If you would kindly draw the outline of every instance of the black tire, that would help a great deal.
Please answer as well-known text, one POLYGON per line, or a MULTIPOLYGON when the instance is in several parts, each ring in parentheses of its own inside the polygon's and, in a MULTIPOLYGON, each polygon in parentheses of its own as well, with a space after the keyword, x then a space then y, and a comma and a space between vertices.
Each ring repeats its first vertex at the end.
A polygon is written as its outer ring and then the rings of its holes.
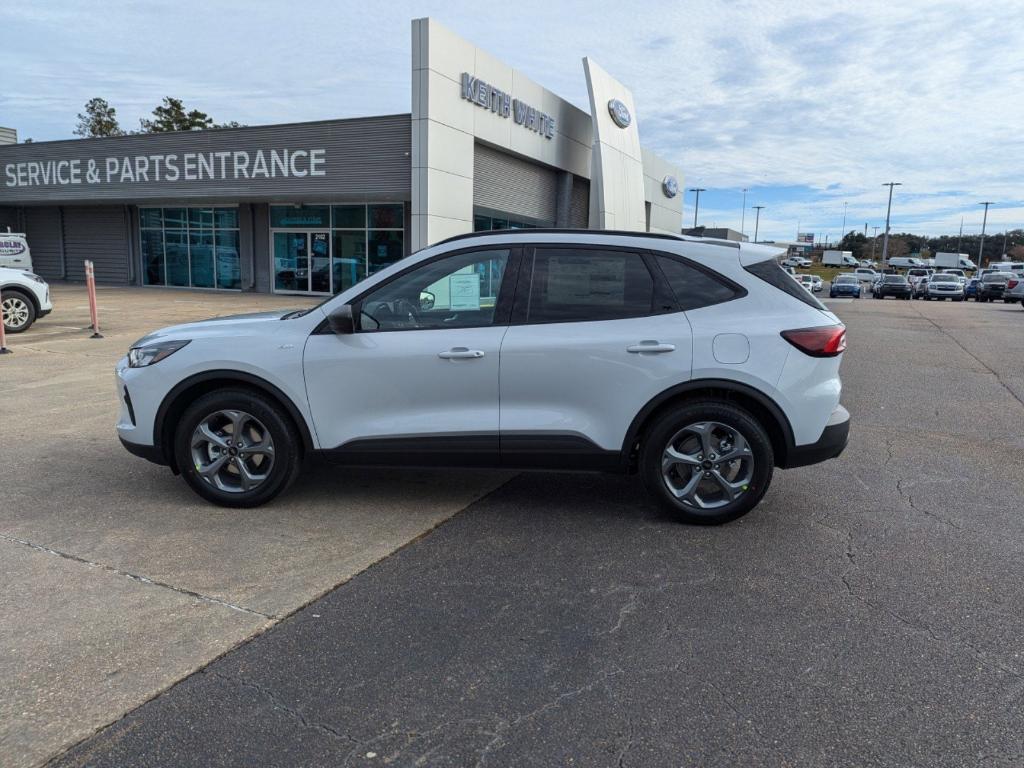
MULTIPOLYGON (((30 297, 22 291, 15 289, 5 289, 0 296, 0 300, 12 310, 17 310, 19 315, 23 319, 19 322, 10 324, 4 319, 4 328, 6 333, 13 334, 24 332, 33 324, 36 318, 35 305, 30 297)), ((3 311, 3 315, 8 314, 3 311)))
POLYGON ((955 302, 962 302, 964 298, 960 297, 954 297, 952 300, 955 302))
MULTIPOLYGON (((292 420, 282 408, 262 394, 253 390, 232 388, 213 391, 199 398, 189 406, 179 421, 174 440, 175 457, 184 479, 198 495, 219 506, 238 508, 250 508, 266 503, 287 489, 299 475, 302 462, 302 440, 292 420), (193 434, 203 421, 222 411, 241 411, 252 416, 270 435, 274 452, 271 467, 265 479, 251 490, 223 490, 202 477, 198 471, 191 444, 193 434)), ((237 457, 229 459, 229 463, 245 460, 237 457)), ((230 472, 225 465, 225 474, 230 472)), ((231 437, 230 433, 221 436, 231 437)))
MULTIPOLYGON (((641 448, 639 470, 645 486, 661 506, 682 522, 701 525, 720 525, 737 519, 757 505, 769 487, 774 469, 774 456, 770 438, 758 420, 748 412, 730 403, 711 400, 683 404, 662 414, 646 433, 641 448), (735 500, 710 509, 705 509, 683 502, 669 490, 662 466, 664 453, 669 445, 685 428, 703 422, 716 422, 738 432, 748 443, 751 462, 749 482, 735 500)), ((742 459, 735 463, 737 472, 746 471, 742 459)), ((709 480, 712 485, 712 495, 716 484, 709 480)))

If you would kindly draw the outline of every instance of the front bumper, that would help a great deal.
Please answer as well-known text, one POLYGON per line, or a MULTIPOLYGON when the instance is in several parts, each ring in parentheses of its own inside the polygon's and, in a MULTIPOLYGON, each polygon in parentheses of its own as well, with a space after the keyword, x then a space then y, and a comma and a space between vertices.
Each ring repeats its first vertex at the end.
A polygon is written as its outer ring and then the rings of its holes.
POLYGON ((130 442, 123 437, 119 436, 119 439, 124 448, 131 454, 145 459, 155 464, 166 466, 168 463, 162 451, 159 447, 150 445, 144 445, 130 442))
POLYGON ((785 463, 779 466, 784 469, 810 465, 822 462, 839 456, 845 448, 848 441, 850 422, 850 414, 842 405, 838 405, 831 415, 818 441, 811 444, 790 447, 785 463))

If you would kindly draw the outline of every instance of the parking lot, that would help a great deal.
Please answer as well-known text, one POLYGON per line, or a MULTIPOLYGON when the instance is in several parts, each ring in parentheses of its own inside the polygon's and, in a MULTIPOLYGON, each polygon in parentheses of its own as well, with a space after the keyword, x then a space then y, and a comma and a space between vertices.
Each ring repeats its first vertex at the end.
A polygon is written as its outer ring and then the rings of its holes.
POLYGON ((84 288, 58 285, 53 314, 10 342, 16 354, 0 360, 2 399, 0 539, 4 588, 0 600, 0 766, 35 766, 73 747, 59 762, 68 765, 524 765, 1019 766, 1024 760, 1024 356, 1021 351, 1024 310, 1018 305, 838 300, 830 304, 848 326, 850 347, 843 361, 844 402, 853 416, 851 444, 836 462, 778 473, 762 505, 733 525, 708 530, 677 525, 651 506, 634 478, 594 475, 312 469, 285 498, 259 510, 226 510, 203 505, 168 471, 127 455, 116 441, 112 365, 135 337, 173 321, 308 303, 308 299, 135 289, 100 289, 105 339, 90 341, 84 288))

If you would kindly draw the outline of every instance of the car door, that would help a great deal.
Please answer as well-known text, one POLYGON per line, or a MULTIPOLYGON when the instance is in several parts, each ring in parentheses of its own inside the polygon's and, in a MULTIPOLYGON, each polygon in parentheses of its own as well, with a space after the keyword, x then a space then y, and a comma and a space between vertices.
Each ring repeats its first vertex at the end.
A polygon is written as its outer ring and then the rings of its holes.
POLYGON ((650 254, 619 248, 550 245, 527 249, 523 257, 511 323, 501 347, 500 410, 502 464, 509 466, 573 466, 615 462, 630 424, 642 407, 657 394, 691 377, 691 327, 650 254))
POLYGON ((324 328, 309 337, 304 354, 304 372, 312 417, 321 448, 339 451, 353 461, 416 464, 457 463, 496 463, 498 442, 498 367, 501 339, 506 332, 516 271, 516 255, 512 248, 473 249, 439 257, 416 265, 366 292, 352 302, 356 332, 337 336, 324 328))

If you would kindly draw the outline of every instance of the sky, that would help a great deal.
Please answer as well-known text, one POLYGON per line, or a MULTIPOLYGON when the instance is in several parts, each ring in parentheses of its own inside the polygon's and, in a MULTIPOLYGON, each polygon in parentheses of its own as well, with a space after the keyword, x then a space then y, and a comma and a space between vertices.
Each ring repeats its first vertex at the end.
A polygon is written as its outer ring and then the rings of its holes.
MULTIPOLYGON (((0 123, 38 141, 72 138, 77 114, 88 99, 100 95, 114 106, 123 127, 133 128, 167 95, 210 114, 215 120, 257 125, 410 111, 410 19, 429 15, 578 106, 589 109, 581 58, 588 55, 632 89, 642 143, 682 168, 684 188, 702 187, 697 223, 754 232, 754 205, 762 205, 758 239, 792 240, 800 230, 835 240, 845 230, 884 227, 888 181, 899 181, 892 204, 892 230, 932 235, 963 232, 981 232, 983 200, 993 201, 986 232, 1024 227, 1024 1, 984 2, 763 2, 759 0, 636 2, 487 2, 320 1, 282 2, 22 0, 0 5, 0 123)), ((694 193, 686 191, 682 223, 692 226, 694 193)))

